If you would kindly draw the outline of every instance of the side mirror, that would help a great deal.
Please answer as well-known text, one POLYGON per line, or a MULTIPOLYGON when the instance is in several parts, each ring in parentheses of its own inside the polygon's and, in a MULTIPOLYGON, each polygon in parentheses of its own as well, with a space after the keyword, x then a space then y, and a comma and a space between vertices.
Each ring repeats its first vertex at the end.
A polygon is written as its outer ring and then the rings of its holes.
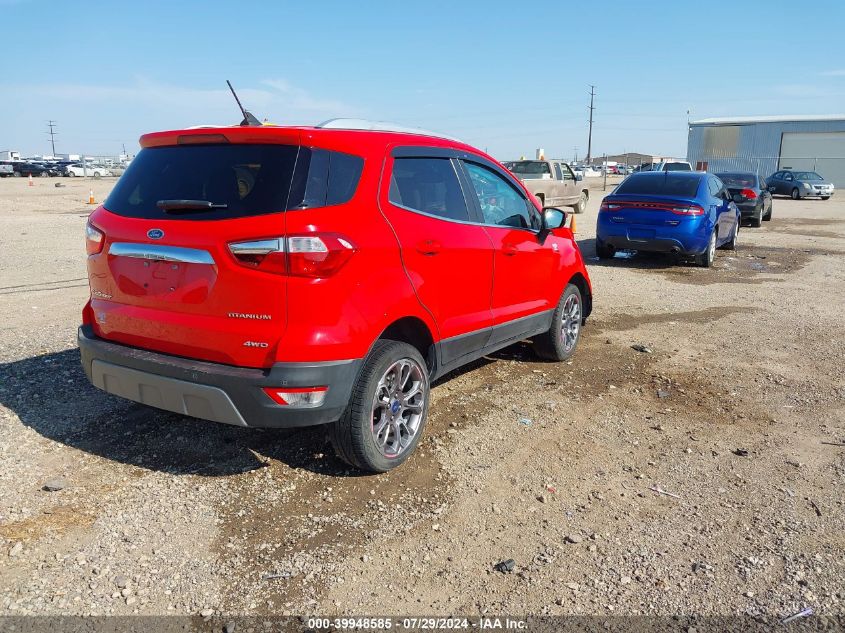
POLYGON ((544 229, 553 230, 560 228, 565 225, 567 218, 567 213, 558 208, 554 207, 544 207, 544 229))
POLYGON ((583 175, 581 174, 575 174, 575 180, 578 181, 582 181, 583 179, 583 175))

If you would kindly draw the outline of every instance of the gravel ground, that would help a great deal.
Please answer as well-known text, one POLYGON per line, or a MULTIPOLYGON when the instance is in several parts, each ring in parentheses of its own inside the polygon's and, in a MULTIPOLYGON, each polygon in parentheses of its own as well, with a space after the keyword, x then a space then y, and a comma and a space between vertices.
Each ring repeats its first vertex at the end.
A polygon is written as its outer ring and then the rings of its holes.
POLYGON ((841 492, 845 471, 845 331, 845 200, 775 200, 773 220, 760 229, 743 229, 737 252, 720 251, 710 271, 642 255, 595 261, 593 237, 599 190, 578 220, 578 235, 595 287, 595 308, 574 361, 557 365, 537 360, 525 344, 513 346, 440 381, 433 391, 430 420, 418 453, 396 473, 363 477, 335 459, 321 429, 292 432, 245 430, 167 414, 105 395, 88 385, 79 365, 74 336, 87 293, 83 238, 89 188, 101 201, 114 182, 49 179, 0 180, 0 310, 0 614, 395 614, 789 615, 809 606, 823 614, 842 616, 845 597, 845 511, 841 492), (514 559, 512 572, 493 571, 496 562, 514 559))

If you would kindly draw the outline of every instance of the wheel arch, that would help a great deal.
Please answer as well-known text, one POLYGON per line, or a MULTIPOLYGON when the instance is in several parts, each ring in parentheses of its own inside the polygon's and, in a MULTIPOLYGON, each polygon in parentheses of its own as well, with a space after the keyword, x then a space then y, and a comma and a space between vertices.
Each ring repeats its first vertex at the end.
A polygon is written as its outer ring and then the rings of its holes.
POLYGON ((398 319, 389 324, 381 333, 377 340, 394 340, 406 343, 416 348, 425 360, 431 373, 436 367, 436 359, 434 337, 427 324, 420 318, 413 316, 406 316, 398 319))
POLYGON ((578 288, 581 294, 583 302, 583 321, 591 314, 593 301, 590 285, 584 276, 581 272, 576 272, 569 280, 567 285, 572 284, 578 288))

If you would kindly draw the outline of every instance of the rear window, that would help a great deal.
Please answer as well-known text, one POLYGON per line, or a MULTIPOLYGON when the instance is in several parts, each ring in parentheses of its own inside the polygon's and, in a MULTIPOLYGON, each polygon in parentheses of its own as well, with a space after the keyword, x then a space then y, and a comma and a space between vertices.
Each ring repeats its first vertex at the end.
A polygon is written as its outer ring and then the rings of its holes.
POLYGON ((310 208, 348 201, 354 193, 363 165, 363 159, 350 155, 289 145, 259 144, 219 144, 215 145, 188 145, 143 149, 129 165, 104 204, 109 211, 127 217, 153 219, 219 220, 253 216, 283 211, 289 208, 310 208), (210 202, 221 207, 201 210, 170 209, 167 213, 156 205, 161 200, 186 200, 210 202))
POLYGON ((690 165, 686 163, 678 162, 669 162, 664 165, 663 170, 666 171, 692 171, 690 165))
POLYGON ((696 197, 701 178, 686 176, 674 176, 670 173, 664 171, 665 175, 657 175, 647 174, 639 175, 635 174, 629 177, 618 186, 614 193, 632 195, 654 195, 669 196, 696 197))
POLYGON ((728 188, 748 188, 757 186, 757 180, 756 176, 752 174, 732 173, 721 173, 716 174, 728 188))
POLYGON ((524 161, 515 161, 508 163, 508 167, 513 173, 528 176, 536 176, 541 177, 545 175, 551 176, 551 171, 548 162, 544 161, 533 161, 528 160, 524 161))

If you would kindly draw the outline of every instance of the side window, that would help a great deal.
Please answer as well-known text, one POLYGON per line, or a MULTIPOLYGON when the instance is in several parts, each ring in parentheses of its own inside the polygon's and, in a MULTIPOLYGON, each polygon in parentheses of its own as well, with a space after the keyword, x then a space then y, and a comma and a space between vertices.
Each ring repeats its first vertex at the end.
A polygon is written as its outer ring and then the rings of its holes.
POLYGON ((451 220, 468 221, 469 216, 466 204, 457 175, 451 160, 447 158, 398 158, 394 160, 389 193, 389 199, 391 203, 407 208, 451 220))
POLYGON ((564 180, 575 180, 575 177, 569 166, 563 163, 562 167, 564 180))
POLYGON ((792 181, 793 179, 793 175, 791 174, 792 173, 784 172, 783 177, 783 179, 787 181, 792 181))
POLYGON ((563 175, 561 169, 561 167, 559 163, 554 163, 555 175, 555 176, 557 180, 561 180, 563 179, 563 175))
POLYGON ((721 188, 721 183, 711 176, 708 180, 709 194, 710 192, 711 197, 719 197, 720 192, 721 188))
POLYGON ((289 203, 290 208, 296 209, 313 208, 347 203, 355 193, 363 167, 363 157, 321 149, 313 149, 306 153, 301 153, 299 161, 302 165, 293 178, 289 203))
POLYGON ((540 229, 540 219, 538 213, 529 211, 529 201, 508 182, 498 174, 487 168, 471 162, 464 162, 471 182, 478 198, 485 224, 497 225, 536 230, 540 229))

